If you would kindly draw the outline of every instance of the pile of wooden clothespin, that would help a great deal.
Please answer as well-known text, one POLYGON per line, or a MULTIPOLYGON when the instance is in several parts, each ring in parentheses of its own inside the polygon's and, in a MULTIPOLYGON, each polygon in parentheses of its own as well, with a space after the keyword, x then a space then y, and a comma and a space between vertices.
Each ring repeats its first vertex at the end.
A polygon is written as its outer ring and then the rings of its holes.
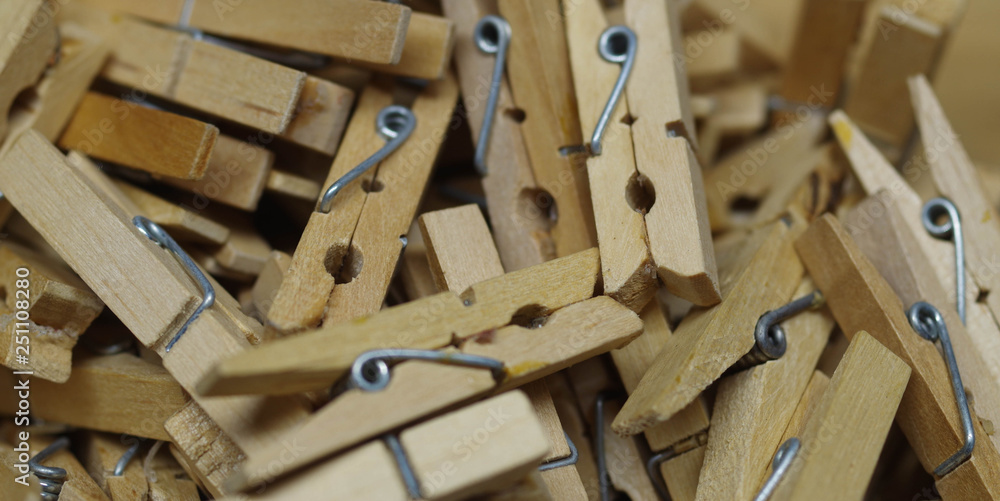
POLYGON ((0 500, 595 500, 1000 500, 1000 305, 999 216, 929 82, 967 4, 964 0, 1 0, 0 6, 0 249, 0 500))

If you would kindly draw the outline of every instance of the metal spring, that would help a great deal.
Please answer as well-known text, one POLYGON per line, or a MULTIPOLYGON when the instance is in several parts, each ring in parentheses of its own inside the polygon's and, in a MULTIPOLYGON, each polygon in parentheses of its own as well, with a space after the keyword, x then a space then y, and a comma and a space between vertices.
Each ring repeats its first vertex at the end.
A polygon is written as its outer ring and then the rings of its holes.
POLYGON ((346 379, 334 385, 329 393, 334 397, 351 389, 359 389, 366 392, 380 391, 387 387, 391 379, 390 365, 409 360, 420 360, 444 364, 488 369, 497 383, 501 382, 506 376, 503 362, 493 358, 434 350, 406 349, 381 349, 367 351, 356 358, 346 379))
POLYGON ((755 497, 753 501, 767 501, 775 491, 777 487, 788 471, 800 448, 800 439, 793 437, 785 441, 775 453, 772 464, 772 472, 759 492, 755 497))
POLYGON ((622 397, 621 393, 614 391, 603 391, 596 396, 595 403, 595 411, 594 424, 595 428, 594 437, 594 447, 598 469, 600 501, 607 501, 612 500, 611 493, 612 489, 605 451, 605 446, 604 405, 607 400, 612 400, 622 397))
POLYGON ((545 471, 560 467, 573 465, 577 463, 579 458, 579 453, 577 448, 567 433, 563 432, 570 451, 570 455, 564 458, 552 460, 542 464, 538 467, 538 471, 545 471))
POLYGON ((507 52, 511 37, 511 28, 509 24, 504 18, 494 15, 486 15, 477 24, 474 31, 474 40, 477 46, 483 53, 495 55, 495 62, 486 106, 483 121, 476 145, 474 160, 474 165, 479 175, 485 176, 489 173, 485 161, 501 85, 507 52))
POLYGON ((783 356, 787 348, 786 332, 780 323, 790 317, 807 309, 817 308, 823 305, 825 301, 820 291, 817 290, 776 309, 767 312, 759 318, 754 331, 755 344, 752 349, 727 371, 731 373, 749 368, 783 356))
POLYGON ((58 451, 68 447, 70 443, 68 437, 61 437, 30 459, 28 463, 30 471, 39 479, 42 491, 41 498, 44 501, 57 501, 68 472, 63 468, 41 465, 39 463, 51 455, 58 451))

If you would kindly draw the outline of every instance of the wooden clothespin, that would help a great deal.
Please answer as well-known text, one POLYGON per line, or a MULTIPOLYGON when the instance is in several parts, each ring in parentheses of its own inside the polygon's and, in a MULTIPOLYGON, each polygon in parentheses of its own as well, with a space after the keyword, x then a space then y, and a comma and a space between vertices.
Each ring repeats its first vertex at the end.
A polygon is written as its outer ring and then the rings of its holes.
POLYGON ((857 49, 857 66, 849 73, 850 91, 844 104, 844 110, 871 136, 884 144, 894 161, 913 131, 914 114, 908 98, 907 79, 916 74, 933 75, 950 30, 965 9, 966 1, 929 1, 916 9, 894 2, 879 6, 877 12, 866 25, 857 49))
MULTIPOLYGON (((933 471, 963 446, 965 436, 949 370, 936 346, 916 332, 907 320, 904 306, 885 280, 863 254, 838 220, 831 215, 826 215, 814 222, 796 244, 800 257, 823 294, 832 313, 845 333, 856 333, 864 328, 909 365, 914 372, 897 414, 897 420, 926 471, 933 471)), ((944 476, 936 477, 936 485, 942 496, 971 496, 978 499, 996 499, 1000 493, 1000 455, 973 414, 970 424, 977 439, 970 457, 944 476)))
POLYGON ((38 501, 41 490, 39 479, 35 476, 21 470, 23 463, 18 460, 18 452, 14 451, 13 446, 5 442, 0 442, 0 470, 8 479, 0 483, 0 496, 7 500, 16 501, 38 501), (24 484, 15 480, 24 479, 24 484))
POLYGON ((717 89, 710 93, 714 105, 711 115, 707 116, 698 130, 699 146, 696 156, 705 165, 712 165, 723 140, 749 136, 760 129, 766 124, 769 112, 769 82, 765 79, 759 78, 717 89))
POLYGON ((82 440, 78 447, 81 452, 82 462, 91 476, 109 497, 111 501, 128 501, 136 498, 163 499, 176 499, 180 501, 197 501, 199 497, 196 484, 191 479, 178 479, 176 475, 185 473, 170 456, 167 447, 157 446, 157 451, 153 452, 136 437, 117 436, 88 431, 75 435, 82 440), (150 453, 156 454, 149 461, 149 469, 151 476, 147 477, 146 467, 147 457, 150 453))
MULTIPOLYGON (((32 415, 48 421, 63 423, 78 427, 163 440, 171 440, 163 428, 163 423, 189 401, 189 397, 164 368, 128 353, 100 356, 83 356, 78 352, 73 364, 72 374, 66 382, 60 384, 41 380, 32 380, 32 415)), ((14 413, 17 403, 12 399, 3 403, 4 412, 14 413)), ((4 373, 4 378, 14 384, 13 376, 4 373)))
POLYGON ((59 39, 55 23, 50 21, 38 26, 33 21, 38 16, 46 16, 44 9, 47 3, 43 0, 16 0, 9 3, 0 15, 0 26, 7 35, 0 45, 0 114, 0 141, 7 133, 8 125, 8 116, 15 99, 20 92, 34 85, 42 73, 48 66, 50 60, 59 48, 59 39))
MULTIPOLYGON (((280 136, 296 144, 331 155, 336 151, 353 103, 353 92, 347 88, 264 59, 204 40, 194 40, 190 34, 150 24, 131 18, 73 4, 65 5, 61 16, 109 37, 113 52, 107 64, 100 75, 109 81, 132 88, 131 94, 140 97, 150 94, 214 116, 280 136)), ((269 142, 271 138, 256 133, 247 139, 259 143, 269 142)), ((113 8, 128 10, 130 6, 121 5, 113 8)))
POLYGON ((345 62, 378 72, 405 77, 432 80, 444 78, 451 61, 452 52, 455 44, 455 35, 454 22, 446 18, 422 12, 412 12, 398 64, 376 64, 349 57, 345 62))
POLYGON ((407 485, 391 450, 383 441, 370 442, 330 460, 312 467, 291 479, 270 485, 262 493, 248 496, 253 501, 309 498, 319 492, 335 492, 348 499, 369 498, 391 501, 403 501, 411 499, 455 500, 499 490, 524 477, 535 468, 547 453, 547 444, 544 432, 527 397, 518 390, 486 400, 408 428, 399 433, 397 442, 405 453, 415 478, 414 485, 407 485), (478 429, 487 429, 488 439, 463 445, 463 437, 473 437, 478 429))
MULTIPOLYGON (((77 458, 65 446, 53 451, 44 461, 39 461, 41 465, 63 469, 63 479, 52 479, 57 483, 61 483, 61 490, 59 494, 59 498, 87 501, 111 501, 105 493, 97 484, 77 458)), ((55 443, 58 439, 51 436, 32 434, 28 442, 31 450, 37 454, 55 443)), ((35 499, 38 499, 39 491, 35 491, 35 499)))
POLYGON ((276 341, 228 360, 215 367, 200 387, 203 394, 218 395, 252 392, 282 394, 326 388, 346 373, 357 356, 371 349, 393 347, 432 349, 450 345, 455 339, 462 341, 480 334, 486 334, 512 323, 526 325, 531 319, 546 315, 564 307, 593 297, 599 271, 599 254, 595 248, 476 284, 462 293, 445 292, 390 308, 364 318, 335 324, 276 341))
POLYGON ((629 398, 613 425, 614 431, 624 434, 635 434, 668 419, 688 404, 714 380, 754 347, 754 327, 762 314, 788 302, 802 275, 801 265, 795 257, 792 242, 804 224, 794 216, 789 224, 782 220, 754 231, 738 246, 726 255, 721 252, 719 260, 722 277, 723 302, 714 307, 695 310, 684 319, 629 398), (744 300, 749 297, 758 298, 752 306, 744 300))
POLYGON ((313 180, 287 171, 272 169, 268 174, 265 186, 265 190, 269 192, 304 201, 311 203, 318 199, 322 188, 319 183, 313 180))
POLYGON ((499 12, 510 24, 512 33, 506 65, 509 73, 508 83, 517 108, 527 112, 519 125, 538 188, 545 192, 537 194, 534 203, 552 218, 550 231, 557 256, 563 256, 595 246, 597 242, 584 157, 578 153, 567 153, 566 148, 584 144, 578 118, 563 19, 549 14, 560 10, 559 0, 530 1, 522 0, 505 0, 498 3, 499 12))
POLYGON ((907 386, 911 370, 905 362, 867 333, 862 331, 853 336, 851 344, 837 368, 823 396, 805 423, 799 439, 801 452, 796 455, 773 495, 775 500, 794 499, 832 500, 863 497, 866 491, 893 419, 907 386), (880 384, 869 384, 875 380, 880 384))
POLYGON ((230 492, 223 487, 226 478, 233 473, 246 458, 244 451, 226 433, 221 430, 207 413, 196 402, 191 401, 172 416, 164 423, 164 427, 170 438, 170 453, 188 474, 195 481, 215 498, 223 498, 230 492))
MULTIPOLYGON (((741 371, 722 380, 719 386, 712 414, 713 418, 698 485, 699 496, 703 499, 737 499, 752 498, 759 488, 760 481, 773 454, 780 444, 779 440, 810 378, 834 326, 834 321, 825 309, 801 312, 782 324, 787 337, 787 351, 779 359, 741 371)), ((811 293, 816 289, 811 279, 805 278, 792 296, 798 298, 811 293)))
POLYGON ((388 147, 372 126, 383 113, 391 103, 390 90, 370 85, 354 115, 345 145, 336 157, 325 185, 328 193, 335 183, 347 182, 330 202, 324 194, 301 237, 286 278, 282 283, 269 316, 269 324, 281 331, 291 331, 354 318, 377 311, 381 306, 404 245, 400 238, 410 226, 446 132, 458 91, 455 79, 450 77, 432 83, 416 98, 408 121, 411 133, 398 148, 378 164, 378 173, 361 174, 360 179, 353 180, 343 177, 371 157, 375 151, 388 147))
POLYGON ((714 254, 711 245, 700 167, 684 137, 694 138, 690 110, 686 107, 687 83, 670 61, 673 47, 678 46, 679 28, 669 29, 678 17, 669 13, 672 3, 637 0, 625 4, 626 20, 639 32, 645 51, 629 46, 628 55, 619 54, 624 66, 601 61, 593 46, 597 36, 606 26, 598 2, 575 3, 565 21, 582 127, 586 131, 600 131, 593 136, 588 168, 599 243, 603 248, 605 292, 638 312, 656 289, 654 270, 670 291, 697 304, 710 305, 719 301, 714 254), (622 96, 613 90, 621 77, 627 79, 622 96), (605 117, 599 112, 607 104, 614 106, 605 117), (621 72, 630 70, 636 73, 632 78, 621 72), (636 109, 634 116, 629 114, 630 106, 636 109), (656 204, 655 199, 673 201, 656 204))
MULTIPOLYGON (((486 16, 496 14, 495 3, 485 0, 468 1, 460 0, 447 0, 442 3, 444 14, 456 23, 454 59, 468 122, 483 166, 474 166, 480 173, 493 232, 504 267, 507 271, 514 271, 541 263, 556 256, 556 246, 550 233, 549 207, 539 207, 535 199, 539 194, 540 186, 533 171, 526 143, 516 120, 506 115, 506 110, 517 111, 510 87, 501 72, 498 83, 491 78, 497 66, 496 56, 482 52, 476 43, 476 24, 486 16), (491 110, 491 97, 495 86, 495 108, 491 110), (484 123, 485 117, 491 117, 491 124, 484 123)), ((497 42, 509 42, 509 36, 497 42)))
POLYGON ((163 177, 159 179, 164 183, 193 193, 192 206, 199 208, 207 207, 210 202, 215 201, 247 211, 255 211, 268 181, 274 161, 274 154, 264 148, 224 135, 218 135, 203 176, 197 180, 185 180, 174 177, 163 177))
POLYGON ((126 101, 91 92, 84 97, 75 114, 57 143, 63 148, 79 150, 90 156, 160 175, 185 179, 201 179, 204 175, 218 135, 218 128, 213 125, 171 113, 137 105, 131 107, 126 101))
MULTIPOLYGON (((156 350, 162 358, 164 366, 189 393, 195 394, 194 383, 218 360, 248 347, 247 331, 231 313, 235 301, 219 287, 216 293, 220 301, 219 306, 205 306, 207 289, 191 282, 197 271, 180 264, 177 258, 142 233, 124 211, 72 167, 56 149, 37 133, 29 131, 20 136, 0 162, 0 185, 14 206, 44 237, 142 343, 156 350), (114 241, 114 256, 108 256, 106 244, 114 241)), ((293 425, 306 415, 299 401, 246 397, 223 399, 205 399, 195 396, 205 411, 233 441, 249 451, 264 445, 280 431, 293 425)))
POLYGON ((104 304, 90 289, 59 262, 48 259, 10 241, 0 246, 0 285, 6 293, 0 311, 3 315, 2 342, 0 349, 0 363, 16 371, 30 370, 38 378, 64 384, 70 376, 72 351, 79 338, 104 308, 104 304), (27 321, 15 312, 26 312, 27 321))
POLYGON ((685 17, 685 27, 713 30, 728 26, 737 31, 747 54, 745 65, 752 69, 767 69, 780 68, 785 66, 794 43, 795 17, 797 10, 779 2, 770 1, 754 4, 733 3, 727 0, 694 0, 688 7, 685 17))
MULTIPOLYGON (((690 29, 684 28, 684 58, 686 71, 692 92, 700 92, 719 87, 737 79, 746 63, 746 54, 739 34, 735 29, 728 27, 713 27, 714 31, 702 25, 690 29), (712 43, 706 45, 698 40, 706 40, 712 36, 712 43)), ((693 117, 699 118, 697 106, 692 102, 693 117)))

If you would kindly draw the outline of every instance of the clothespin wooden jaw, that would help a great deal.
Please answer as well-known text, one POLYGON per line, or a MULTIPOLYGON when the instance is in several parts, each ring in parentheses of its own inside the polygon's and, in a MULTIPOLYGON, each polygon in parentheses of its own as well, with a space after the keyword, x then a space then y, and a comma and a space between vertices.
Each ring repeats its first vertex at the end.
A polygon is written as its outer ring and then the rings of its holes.
POLYGON ((8 127, 7 118, 14 100, 21 91, 35 84, 42 73, 56 55, 59 48, 59 38, 55 21, 45 10, 46 4, 45 0, 12 0, 0 14, 0 29, 5 35, 0 44, 0 118, 0 141, 5 137, 8 127), (48 21, 40 24, 35 23, 37 17, 48 21))

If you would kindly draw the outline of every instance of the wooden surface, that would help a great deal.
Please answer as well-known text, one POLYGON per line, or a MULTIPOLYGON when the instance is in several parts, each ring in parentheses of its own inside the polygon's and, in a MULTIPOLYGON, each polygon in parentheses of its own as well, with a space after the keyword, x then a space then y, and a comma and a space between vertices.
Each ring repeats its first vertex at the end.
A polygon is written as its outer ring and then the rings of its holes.
POLYGON ((535 198, 542 211, 550 211, 554 205, 556 216, 550 229, 557 256, 562 256, 595 246, 597 241, 584 160, 581 154, 564 155, 560 148, 584 144, 578 116, 563 19, 549 14, 559 10, 559 0, 505 0, 498 3, 500 14, 510 23, 513 34, 507 60, 510 89, 519 109, 526 112, 520 128, 538 187, 546 193, 535 198))
MULTIPOLYGON (((198 213, 175 204, 154 195, 142 189, 120 180, 112 180, 113 186, 119 191, 138 209, 138 213, 142 214, 168 231, 176 240, 210 244, 222 244, 229 240, 232 232, 229 228, 198 213)), ((76 165, 86 165, 86 162, 76 161, 76 165)))
MULTIPOLYGON (((381 163, 371 185, 381 189, 371 188, 358 217, 357 224, 350 239, 350 250, 339 270, 342 277, 347 270, 351 277, 348 282, 336 286, 329 297, 323 320, 324 324, 353 319, 378 311, 382 305, 403 250, 400 236, 405 235, 415 216, 449 126, 458 95, 458 84, 450 73, 443 79, 432 83, 422 90, 412 105, 416 126, 410 138, 381 163)), ((340 210, 335 204, 332 211, 340 210)))
POLYGON ((455 41, 454 23, 449 19, 422 12, 412 12, 398 64, 374 64, 355 59, 346 61, 353 65, 383 73, 406 77, 431 80, 437 80, 443 78, 450 64, 455 41))
POLYGON ((805 499, 828 500, 861 499, 865 494, 890 427, 907 385, 911 371, 907 364, 866 332, 862 331, 853 336, 851 344, 834 374, 828 387, 802 432, 800 453, 794 459, 787 475, 779 484, 773 499, 805 499), (875 380, 880 384, 869 384, 875 380))
POLYGON ((197 180, 185 180, 172 177, 165 177, 160 180, 166 184, 192 192, 194 196, 193 205, 197 207, 206 207, 212 202, 217 202, 250 212, 255 211, 268 179, 269 173, 274 161, 274 154, 263 148, 225 135, 218 135, 203 176, 197 180))
POLYGON ((0 141, 6 135, 8 128, 7 118, 15 99, 21 91, 35 84, 42 73, 48 66, 48 62, 57 47, 58 37, 56 23, 49 22, 39 25, 34 21, 36 17, 46 17, 44 9, 48 7, 43 0, 12 0, 0 13, 0 28, 7 35, 0 44, 0 118, 0 141))
MULTIPOLYGON (((32 414, 48 421, 64 423, 79 427, 162 440, 170 440, 163 427, 165 421, 189 401, 189 397, 164 368, 127 353, 106 356, 77 356, 70 378, 64 383, 58 384, 39 379, 32 379, 32 414)), ((1 403, 5 413, 14 414, 16 404, 12 394, 1 403)), ((15 385, 14 376, 6 374, 1 376, 15 385)))
MULTIPOLYGON (((646 225, 642 211, 631 208, 627 199, 630 189, 636 197, 643 193, 633 149, 632 133, 626 119, 629 113, 629 95, 622 95, 609 120, 602 141, 603 154, 586 159, 597 234, 602 256, 602 271, 605 293, 638 312, 656 291, 656 269, 647 246, 646 225)), ((569 12, 566 18, 566 33, 577 98, 581 127, 584 135, 589 138, 605 105, 621 70, 620 65, 604 61, 597 52, 597 39, 608 24, 605 20, 599 3, 595 0, 588 0, 581 2, 563 2, 564 11, 569 12)))
POLYGON ((241 448, 232 441, 212 420, 196 402, 190 402, 168 419, 164 426, 170 438, 171 444, 171 452, 177 460, 194 479, 213 496, 218 498, 224 496, 227 491, 223 489, 223 482, 237 467, 246 456, 241 448))
POLYGON ((410 8, 402 5, 379 3, 373 4, 366 0, 288 0, 279 7, 265 0, 245 0, 237 5, 222 4, 220 10, 217 4, 209 0, 194 0, 188 25, 219 35, 256 42, 373 63, 394 64, 399 63, 411 15, 410 8))
POLYGON ((318 182, 290 172, 273 169, 269 173, 266 181, 265 188, 268 192, 278 194, 295 199, 313 203, 319 198, 322 189, 318 182))
MULTIPOLYGON (((712 414, 713 418, 698 486, 698 499, 739 499, 750 498, 758 492, 760 480, 780 442, 781 435, 807 385, 822 351, 825 347, 835 323, 827 310, 802 311, 783 323, 787 338, 788 348, 782 357, 727 377, 720 382, 712 414)), ((816 290, 812 280, 805 278, 791 297, 799 298, 816 290)))
MULTIPOLYGON (((54 453, 42 463, 46 466, 51 466, 65 469, 67 474, 58 499, 65 501, 109 501, 108 497, 70 450, 63 449, 54 453)), ((35 433, 28 442, 32 451, 41 451, 55 440, 55 437, 35 433)))
POLYGON ((310 75, 306 77, 295 112, 282 137, 294 143, 331 156, 336 152, 345 129, 354 100, 354 92, 349 88, 310 75))
MULTIPOLYGON (((796 244, 800 257, 825 297, 828 305, 838 323, 847 335, 865 329, 907 363, 914 370, 897 414, 897 420, 925 469, 931 471, 960 447, 963 435, 946 365, 936 346, 915 333, 907 321, 904 306, 885 280, 863 254, 837 219, 830 215, 825 215, 813 223, 796 244)), ((999 456, 991 441, 980 439, 967 463, 948 475, 954 483, 938 485, 944 498, 956 491, 947 492, 947 487, 961 485, 962 492, 973 493, 980 499, 995 498, 1000 491, 999 456)), ((985 438, 985 433, 977 418, 972 418, 977 436, 985 438)))
MULTIPOLYGON (((514 271, 543 262, 556 256, 555 245, 549 232, 551 225, 548 208, 540 209, 534 200, 538 188, 524 139, 517 123, 503 112, 516 107, 505 79, 500 85, 497 109, 485 158, 488 173, 482 180, 491 224, 494 230, 494 236, 505 270, 514 271)), ((487 0, 444 0, 442 5, 445 15, 455 23, 455 38, 454 59, 466 114, 463 118, 468 122, 474 143, 478 139, 485 113, 486 100, 495 61, 494 56, 482 53, 474 43, 473 34, 476 23, 485 15, 496 14, 495 6, 487 0)))
MULTIPOLYGON (((543 379, 526 384, 521 388, 531 400, 534 410, 545 430, 547 441, 549 445, 548 455, 544 458, 544 462, 568 457, 571 453, 552 397, 543 379)), ((575 470, 575 466, 571 465, 569 467, 575 470)))
POLYGON ((756 231, 729 262, 720 259, 722 303, 714 307, 695 310, 684 319, 628 400, 613 424, 614 431, 624 434, 635 434, 669 418, 685 406, 735 362, 750 350, 753 344, 753 330, 758 318, 766 311, 787 303, 802 274, 801 265, 793 254, 792 241, 801 230, 801 222, 796 222, 790 229, 782 220, 756 231))
POLYGON ((508 325, 512 320, 523 322, 593 296, 599 268, 597 250, 593 249, 476 284, 459 296, 450 291, 387 309, 363 319, 340 323, 277 341, 229 360, 213 368, 200 387, 201 393, 219 395, 250 391, 286 393, 326 387, 343 374, 359 353, 380 347, 437 348, 451 343, 454 338, 461 339, 508 325))
POLYGON ((182 116, 129 103, 107 96, 91 92, 84 97, 58 142, 62 148, 79 150, 90 156, 164 176, 186 179, 199 179, 204 176, 218 135, 218 127, 182 116))
POLYGON ((489 229, 479 207, 475 204, 425 213, 419 217, 419 225, 426 248, 428 262, 439 291, 450 290, 460 293, 477 282, 500 275, 504 272, 497 249, 493 243, 489 229))
POLYGON ((671 498, 676 501, 695 501, 699 479, 706 452, 707 446, 701 446, 693 449, 663 463, 661 467, 661 472, 671 498))

